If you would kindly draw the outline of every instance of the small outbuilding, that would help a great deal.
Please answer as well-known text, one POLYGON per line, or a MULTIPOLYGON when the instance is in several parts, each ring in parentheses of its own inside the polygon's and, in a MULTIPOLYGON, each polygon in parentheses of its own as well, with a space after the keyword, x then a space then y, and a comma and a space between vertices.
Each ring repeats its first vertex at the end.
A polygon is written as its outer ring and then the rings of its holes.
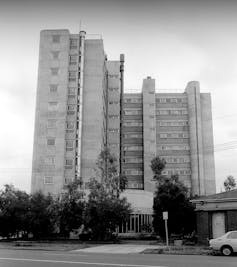
POLYGON ((228 231, 237 230, 237 190, 232 190, 226 192, 220 193, 199 198, 191 201, 196 207, 195 211, 197 216, 197 233, 198 243, 204 244, 208 244, 208 239, 215 238, 221 236, 228 231))

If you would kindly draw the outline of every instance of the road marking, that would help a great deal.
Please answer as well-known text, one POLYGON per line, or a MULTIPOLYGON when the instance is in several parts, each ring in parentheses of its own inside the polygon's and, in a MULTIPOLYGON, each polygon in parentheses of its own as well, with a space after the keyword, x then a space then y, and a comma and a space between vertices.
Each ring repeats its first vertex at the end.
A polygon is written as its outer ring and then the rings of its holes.
MULTIPOLYGON (((77 256, 82 257, 80 256, 84 257, 89 256, 88 254, 84 254, 74 253, 74 254, 70 252, 70 256, 77 256)), ((46 253, 47 255, 60 256, 65 256, 65 254, 55 253, 46 253)), ((67 252, 66 250, 65 252, 67 252)))
POLYGON ((79 261, 67 261, 49 260, 32 259, 16 258, 5 258, 1 257, 0 260, 18 261, 36 262, 42 262, 55 263, 59 263, 76 264, 90 265, 105 266, 111 266, 128 267, 167 267, 169 266, 151 265, 146 265, 132 264, 128 264, 104 263, 83 262, 79 261))

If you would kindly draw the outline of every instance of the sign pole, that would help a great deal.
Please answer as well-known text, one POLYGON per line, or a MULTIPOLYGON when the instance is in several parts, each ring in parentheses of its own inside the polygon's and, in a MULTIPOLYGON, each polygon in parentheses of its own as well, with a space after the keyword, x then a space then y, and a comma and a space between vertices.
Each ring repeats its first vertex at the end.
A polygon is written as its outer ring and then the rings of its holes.
POLYGON ((167 219, 165 219, 165 224, 166 238, 166 243, 167 249, 169 245, 168 234, 168 230, 167 219))
POLYGON ((166 243, 167 249, 169 245, 168 234, 168 223, 167 225, 168 219, 168 211, 164 211, 163 214, 163 220, 165 221, 165 225, 166 239, 166 243))

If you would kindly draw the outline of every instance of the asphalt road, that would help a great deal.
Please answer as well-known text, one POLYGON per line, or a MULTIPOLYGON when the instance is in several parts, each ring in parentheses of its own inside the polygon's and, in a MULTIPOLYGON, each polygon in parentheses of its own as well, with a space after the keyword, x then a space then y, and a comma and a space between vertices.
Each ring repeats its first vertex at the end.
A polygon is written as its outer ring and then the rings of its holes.
POLYGON ((14 250, 2 249, 0 252, 0 267, 64 267, 68 266, 73 267, 73 266, 82 267, 155 267, 230 267, 237 267, 237 257, 207 256, 160 255, 150 254, 98 254, 92 253, 88 254, 84 253, 43 251, 19 250, 14 250))

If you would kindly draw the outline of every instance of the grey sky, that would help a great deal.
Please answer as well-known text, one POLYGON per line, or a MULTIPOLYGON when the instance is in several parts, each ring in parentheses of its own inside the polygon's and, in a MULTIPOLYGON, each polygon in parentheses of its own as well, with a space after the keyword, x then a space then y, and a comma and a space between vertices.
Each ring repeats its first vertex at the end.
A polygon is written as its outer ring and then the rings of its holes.
POLYGON ((237 149, 227 149, 237 147, 237 112, 235 106, 237 95, 237 56, 236 52, 237 42, 237 1, 217 1, 213 0, 185 1, 159 1, 151 0, 141 1, 131 0, 117 1, 113 0, 57 1, 50 0, 46 1, 9 0, 0 2, 0 119, 2 127, 0 133, 0 184, 13 183, 18 187, 30 191, 30 174, 33 140, 34 116, 39 43, 39 33, 41 29, 58 28, 67 28, 73 33, 78 33, 80 20, 83 28, 88 33, 98 33, 103 36, 105 49, 109 59, 118 59, 120 53, 125 53, 126 60, 125 71, 125 88, 141 88, 142 79, 148 75, 156 78, 157 88, 175 88, 184 89, 189 80, 199 80, 203 91, 212 93, 215 144, 218 150, 215 154, 216 166, 217 189, 219 190, 223 180, 229 173, 237 177, 237 167, 235 163, 237 156, 237 149), (218 146, 218 144, 233 142, 229 145, 218 146))

